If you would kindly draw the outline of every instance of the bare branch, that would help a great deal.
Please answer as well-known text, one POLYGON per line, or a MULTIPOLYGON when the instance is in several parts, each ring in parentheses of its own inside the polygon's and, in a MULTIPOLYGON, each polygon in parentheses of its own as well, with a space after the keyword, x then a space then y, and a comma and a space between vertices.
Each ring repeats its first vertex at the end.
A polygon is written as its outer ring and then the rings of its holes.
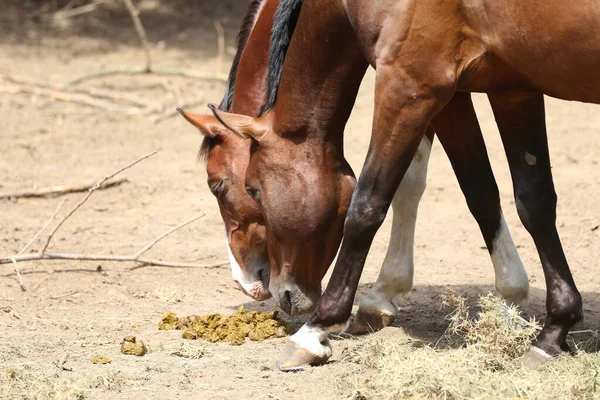
POLYGON ((88 193, 75 207, 60 220, 56 227, 51 231, 40 253, 44 254, 57 230, 63 225, 65 221, 87 201, 94 191, 101 187, 104 183, 118 174, 132 167, 142 161, 156 154, 160 150, 156 150, 138 159, 124 167, 109 175, 104 178, 99 182, 89 189, 88 193))
POLYGON ((41 260, 65 260, 88 261, 128 262, 140 263, 144 266, 158 266, 180 268, 212 268, 227 265, 229 261, 218 261, 214 263, 202 264, 177 262, 173 262, 154 259, 137 258, 133 255, 127 256, 122 256, 69 253, 38 253, 40 252, 13 257, 4 257, 0 258, 0 264, 7 264, 13 262, 23 262, 41 260))
POLYGON ((66 19, 77 16, 85 14, 92 12, 96 10, 99 3, 95 1, 89 4, 75 8, 69 8, 65 7, 61 10, 56 12, 50 16, 50 19, 66 19))
POLYGON ((49 234, 41 250, 35 253, 23 254, 51 223, 64 203, 63 200, 49 220, 23 248, 16 256, 0 257, 0 264, 13 264, 19 284, 22 290, 27 291, 17 262, 24 262, 38 260, 68 260, 91 261, 128 262, 138 263, 132 269, 148 266, 157 266, 183 268, 213 268, 227 265, 229 261, 221 261, 209 264, 203 264, 175 262, 143 258, 141 256, 170 234, 205 216, 204 213, 187 220, 168 230, 149 243, 134 254, 125 256, 119 255, 55 253, 45 253, 54 235, 67 220, 89 199, 93 192, 102 187, 106 182, 120 173, 157 153, 157 149, 110 174, 89 188, 86 196, 63 217, 49 234))
POLYGON ((42 232, 46 230, 46 229, 54 219, 57 214, 64 204, 66 200, 63 200, 56 209, 55 211, 44 226, 37 232, 34 236, 21 250, 17 255, 18 256, 22 255, 31 245, 39 236, 42 232))
POLYGON ((158 237, 156 239, 140 250, 133 256, 136 260, 143 254, 148 251, 156 244, 165 237, 179 229, 203 217, 207 214, 203 214, 199 215, 188 220, 176 226, 164 233, 158 237))
MULTIPOLYGON (((33 191, 27 191, 8 193, 0 194, 0 200, 5 199, 32 198, 45 197, 55 197, 71 193, 83 192, 88 190, 93 187, 96 183, 91 184, 80 184, 48 187, 33 191)), ((122 184, 129 181, 125 178, 121 178, 112 182, 108 182, 100 186, 97 190, 102 190, 121 185, 122 184)))
POLYGON ((129 12, 134 23, 135 28, 140 39, 142 45, 145 52, 146 59, 145 72, 149 73, 152 71, 150 49, 150 45, 148 41, 147 36, 139 15, 139 10, 137 10, 131 0, 123 0, 129 12))
POLYGON ((159 69, 154 67, 149 74, 144 68, 126 68, 103 71, 83 75, 67 83, 64 87, 69 87, 80 84, 89 80, 121 75, 144 75, 167 76, 171 76, 195 79, 220 81, 221 82, 226 82, 228 78, 226 74, 217 72, 191 71, 183 69, 159 69))

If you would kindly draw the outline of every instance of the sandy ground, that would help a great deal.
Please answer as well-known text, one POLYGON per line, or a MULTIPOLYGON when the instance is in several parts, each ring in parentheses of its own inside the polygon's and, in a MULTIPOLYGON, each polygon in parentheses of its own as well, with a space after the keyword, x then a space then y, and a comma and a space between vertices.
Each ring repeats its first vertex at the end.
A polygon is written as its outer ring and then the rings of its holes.
MULTIPOLYGON (((232 313, 242 304, 248 309, 269 310, 277 307, 271 299, 263 304, 251 302, 233 284, 228 266, 201 269, 133 268, 131 263, 65 262, 34 262, 21 265, 28 292, 21 292, 11 265, 0 266, 0 371, 17 370, 19 379, 0 379, 0 397, 44 396, 52 390, 81 389, 87 398, 313 398, 333 399, 350 397, 370 375, 358 374, 355 364, 343 360, 344 349, 365 339, 335 341, 333 359, 328 365, 295 374, 282 374, 273 367, 288 339, 276 339, 239 346, 184 341, 177 332, 157 331, 157 322, 166 310, 181 314, 232 313), (120 355, 119 344, 126 335, 135 335, 149 344, 150 352, 142 358, 120 355), (89 359, 99 353, 114 359, 109 365, 93 365, 89 359), (55 365, 66 356, 69 372, 55 365), (174 356, 182 346, 189 357, 174 356)), ((222 224, 216 202, 207 187, 204 166, 195 161, 201 137, 179 117, 153 124, 152 115, 132 116, 25 93, 10 93, 10 84, 0 81, 0 179, 0 193, 57 185, 92 182, 159 147, 159 154, 123 174, 130 182, 98 193, 60 229, 51 246, 53 251, 129 255, 172 226, 205 211, 206 217, 173 234, 150 251, 153 257, 177 261, 208 263, 226 259, 222 224)), ((415 288, 399 301, 402 311, 394 325, 376 335, 436 339, 446 330, 445 311, 440 309, 440 294, 451 289, 474 298, 493 289, 493 269, 476 223, 470 215, 445 154, 436 141, 431 157, 428 186, 420 207, 415 252, 415 288)), ((547 99, 547 117, 554 176, 559 199, 558 225, 575 279, 584 298, 585 322, 579 329, 600 329, 600 281, 596 267, 600 246, 600 212, 597 207, 600 190, 598 160, 600 121, 598 106, 547 99)), ((144 59, 126 12, 111 7, 61 23, 34 22, 21 10, 9 7, 0 17, 0 73, 58 86, 84 74, 106 69, 141 66, 144 59)), ((246 2, 228 1, 174 2, 170 9, 147 0, 142 15, 153 46, 154 63, 162 67, 214 72, 218 65, 213 17, 221 20, 225 29, 227 46, 231 48, 246 2)), ((500 189, 506 219, 530 277, 532 288, 527 314, 544 317, 544 278, 533 242, 516 216, 507 165, 486 97, 476 96, 476 105, 500 189)), ((220 101, 224 85, 218 82, 148 76, 99 78, 80 87, 117 90, 172 107, 195 100, 202 103, 193 109, 206 112, 205 103, 220 101)), ((0 200, 0 254, 14 254, 37 232, 62 199, 0 200)), ((369 142, 373 97, 373 71, 368 72, 346 132, 346 155, 358 174, 369 142)), ((361 282, 360 294, 374 282, 386 251, 391 218, 387 219, 374 241, 361 282)), ((68 195, 65 210, 74 205, 83 195, 68 195)), ((231 61, 230 49, 223 68, 231 61)))

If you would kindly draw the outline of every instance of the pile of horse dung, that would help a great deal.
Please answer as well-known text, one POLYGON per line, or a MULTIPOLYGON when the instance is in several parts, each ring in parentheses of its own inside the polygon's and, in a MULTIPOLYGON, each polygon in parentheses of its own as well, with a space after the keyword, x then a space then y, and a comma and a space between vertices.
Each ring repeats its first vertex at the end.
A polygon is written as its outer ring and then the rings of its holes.
POLYGON ((189 340, 202 339, 212 342, 228 342, 235 345, 241 345, 247 336, 251 341, 261 341, 268 338, 283 337, 287 335, 287 331, 283 322, 277 318, 277 312, 246 312, 241 305, 238 312, 229 316, 223 316, 217 313, 204 316, 191 316, 179 318, 172 312, 166 313, 158 325, 158 330, 183 330, 182 337, 189 340))

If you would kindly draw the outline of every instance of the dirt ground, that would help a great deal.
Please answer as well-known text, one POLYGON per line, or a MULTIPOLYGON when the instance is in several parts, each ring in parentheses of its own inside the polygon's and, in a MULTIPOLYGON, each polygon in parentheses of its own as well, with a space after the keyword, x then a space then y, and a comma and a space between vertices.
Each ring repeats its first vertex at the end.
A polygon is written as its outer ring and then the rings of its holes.
MULTIPOLYGON (((86 398, 118 399, 141 398, 350 398, 370 376, 343 359, 344 349, 365 339, 335 340, 331 363, 296 374, 280 374, 274 366, 288 338, 236 346, 184 341, 178 331, 157 331, 161 315, 169 310, 181 315, 235 312, 241 304, 252 310, 275 310, 275 302, 254 303, 241 293, 232 281, 229 266, 201 269, 148 267, 133 269, 130 263, 55 261, 20 264, 28 291, 21 292, 11 264, 0 267, 0 398, 46 397, 53 393, 74 394, 82 391, 86 398), (147 343, 150 352, 141 358, 119 354, 120 341, 133 334, 147 343), (94 366, 89 359, 98 354, 112 358, 112 364, 94 366), (3 376, 16 369, 16 378, 3 376), (56 365, 66 358, 65 369, 56 365)), ((131 254, 174 225, 205 211, 207 216, 160 242, 149 254, 157 259, 211 264, 227 258, 222 224, 216 202, 207 187, 204 166, 195 161, 201 138, 182 118, 173 117, 154 124, 156 114, 136 115, 99 109, 41 95, 15 91, 15 85, 0 79, 0 193, 57 185, 93 182, 150 151, 160 148, 160 153, 123 174, 130 182, 95 194, 57 233, 50 250, 70 253, 131 254)), ((427 189, 420 206, 415 253, 415 286, 409 295, 398 299, 402 310, 394 325, 376 334, 434 340, 444 332, 446 311, 440 308, 440 295, 450 289, 474 298, 493 289, 493 270, 476 223, 470 215, 445 154, 436 141, 432 152, 427 189)), ((90 14, 55 22, 31 15, 34 11, 11 5, 0 13, 0 74, 60 86, 80 76, 105 69, 139 67, 144 57, 126 11, 116 7, 102 7, 90 14)), ((600 282, 596 258, 600 252, 600 176, 598 164, 600 121, 598 106, 547 99, 547 122, 556 188, 559 197, 558 226, 576 282, 584 298, 585 321, 578 329, 600 329, 600 282)), ((153 47, 152 56, 158 67, 215 72, 219 66, 214 19, 222 21, 228 50, 222 72, 227 72, 237 29, 246 4, 245 0, 217 0, 160 2, 145 0, 141 14, 153 47)), ((476 106, 500 190, 506 218, 528 273, 532 288, 526 314, 544 318, 544 278, 533 242, 516 215, 507 165, 489 105, 484 96, 476 96, 476 106)), ((207 103, 220 101, 224 88, 222 82, 159 76, 119 76, 92 80, 77 87, 116 91, 164 105, 168 109, 190 102, 200 102, 192 110, 205 112, 207 103)), ((42 226, 62 199, 0 200, 0 255, 16 254, 42 226)), ((346 155, 358 174, 369 142, 372 113, 374 75, 368 72, 346 132, 346 155)), ((386 251, 391 219, 387 219, 376 237, 363 274, 359 296, 374 282, 386 251)), ((81 198, 82 194, 64 196, 68 200, 61 215, 81 198)))

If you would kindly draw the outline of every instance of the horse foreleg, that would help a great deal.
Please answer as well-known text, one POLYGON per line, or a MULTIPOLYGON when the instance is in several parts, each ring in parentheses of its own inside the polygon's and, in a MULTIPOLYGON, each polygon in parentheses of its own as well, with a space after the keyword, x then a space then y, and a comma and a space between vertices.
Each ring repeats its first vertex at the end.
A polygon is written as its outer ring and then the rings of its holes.
POLYGON ((347 326, 356 292, 365 261, 374 237, 382 223, 398 187, 414 156, 432 118, 452 96, 454 81, 444 74, 438 75, 439 81, 433 80, 435 71, 415 70, 412 65, 408 68, 382 61, 377 67, 374 123, 368 154, 355 190, 345 222, 343 239, 339 255, 327 288, 320 299, 314 313, 304 327, 292 337, 292 341, 297 347, 279 366, 281 370, 290 370, 304 367, 310 364, 323 362, 332 353, 326 341, 327 333, 347 326), (422 73, 430 79, 427 81, 422 73))
POLYGON ((478 223, 490 255, 495 273, 495 287, 499 294, 511 303, 518 304, 527 298, 529 287, 528 278, 505 221, 500 204, 499 193, 470 94, 457 92, 453 98, 433 120, 433 125, 440 141, 448 156, 467 202, 470 211, 478 223))
POLYGON ((351 333, 365 333, 379 330, 392 323, 398 313, 398 307, 393 300, 395 296, 409 292, 412 287, 414 271, 414 241, 418 206, 426 187, 427 169, 434 135, 433 130, 429 128, 427 134, 421 141, 417 151, 396 192, 392 201, 393 218, 390 238, 386 255, 377 280, 369 292, 360 302, 359 310, 349 329, 351 333))

